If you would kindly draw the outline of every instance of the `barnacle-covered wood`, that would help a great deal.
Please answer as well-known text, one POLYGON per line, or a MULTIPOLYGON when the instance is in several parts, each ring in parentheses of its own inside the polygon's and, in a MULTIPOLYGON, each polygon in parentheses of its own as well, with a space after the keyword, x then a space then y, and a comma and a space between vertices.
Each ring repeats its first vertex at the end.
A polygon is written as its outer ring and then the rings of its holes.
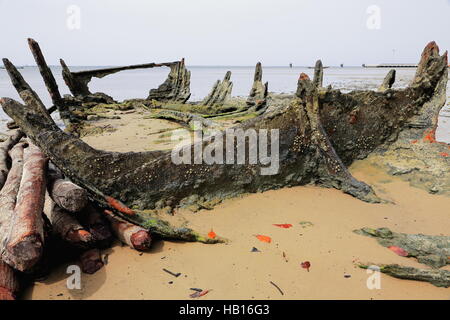
POLYGON ((234 84, 230 81, 231 77, 231 71, 227 71, 226 75, 222 81, 218 80, 214 85, 211 91, 208 95, 202 102, 202 105, 209 106, 221 106, 226 103, 226 102, 231 96, 233 85, 234 84))
MULTIPOLYGON (((447 97, 446 91, 448 79, 448 60, 447 51, 440 57, 438 46, 432 41, 425 48, 414 79, 412 84, 404 93, 405 97, 413 100, 411 106, 405 110, 407 114, 398 110, 388 111, 384 117, 389 124, 396 125, 392 117, 387 115, 394 113, 401 119, 401 128, 396 135, 392 135, 387 138, 385 143, 372 152, 368 158, 369 162, 393 175, 400 177, 412 185, 426 190, 432 194, 450 195, 450 144, 437 141, 435 134, 438 124, 438 118, 441 108, 445 105, 447 97)), ((391 99, 399 99, 398 90, 392 90, 385 91, 385 96, 391 99)))
POLYGON ((185 103, 189 98, 191 94, 190 91, 190 79, 191 73, 186 69, 184 59, 176 63, 170 64, 170 71, 168 76, 164 83, 155 89, 151 89, 149 93, 148 100, 156 100, 162 102, 174 102, 185 103))
MULTIPOLYGON (((377 150, 384 150, 403 137, 403 133, 412 134, 416 127, 410 125, 422 119, 417 135, 434 128, 439 111, 443 105, 441 97, 445 95, 445 85, 447 78, 447 55, 439 56, 437 46, 431 42, 425 49, 421 64, 413 84, 405 89, 382 92, 370 91, 357 91, 343 94, 339 90, 319 88, 303 74, 300 78, 296 95, 289 103, 270 109, 258 117, 246 121, 233 128, 245 130, 253 129, 257 131, 275 129, 279 130, 279 167, 276 174, 262 175, 268 164, 217 164, 173 164, 171 151, 133 152, 125 153, 107 152, 94 149, 78 139, 61 131, 52 121, 44 117, 41 110, 33 103, 23 105, 5 97, 1 102, 6 113, 13 118, 20 127, 51 159, 68 178, 89 191, 91 195, 100 205, 114 209, 115 213, 134 223, 150 229, 153 234, 169 238, 213 242, 217 240, 206 238, 191 230, 183 227, 173 227, 160 216, 158 209, 166 207, 188 207, 194 204, 205 207, 220 200, 248 193, 311 183, 337 188, 360 199, 371 202, 381 201, 369 186, 353 178, 345 167, 355 160, 363 158, 377 150), (110 203, 121 203, 119 210, 111 207, 110 203), (136 213, 130 216, 127 212, 136 213)), ((203 147, 212 152, 226 154, 227 137, 223 135, 224 143, 205 142, 203 147)), ((256 67, 255 81, 261 81, 260 65, 256 67)), ((267 143, 269 151, 276 141, 269 138, 267 143)), ((194 154, 195 146, 190 144, 186 150, 194 154)), ((247 158, 250 149, 246 143, 247 158)))

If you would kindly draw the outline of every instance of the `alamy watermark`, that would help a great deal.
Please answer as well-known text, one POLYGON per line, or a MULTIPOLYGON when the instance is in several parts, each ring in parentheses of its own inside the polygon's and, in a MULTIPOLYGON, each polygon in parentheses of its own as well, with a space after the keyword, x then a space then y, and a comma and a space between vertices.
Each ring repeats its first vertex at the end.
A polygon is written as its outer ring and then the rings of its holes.
POLYGON ((67 268, 66 273, 71 275, 67 278, 66 283, 66 285, 69 290, 80 290, 81 288, 81 270, 79 266, 77 265, 69 265, 67 268))
POLYGON ((377 5, 372 5, 367 8, 366 13, 369 15, 366 22, 366 25, 369 30, 377 30, 381 29, 381 8, 377 5))
POLYGON ((240 128, 236 129, 226 129, 225 131, 215 130, 209 130, 204 133, 202 123, 197 121, 193 123, 195 129, 193 138, 188 130, 182 129, 175 130, 171 136, 172 141, 180 141, 172 150, 171 154, 172 162, 177 165, 184 164, 204 164, 211 165, 215 164, 238 165, 243 165, 247 164, 254 165, 260 164, 262 166, 260 170, 260 175, 274 175, 278 173, 279 169, 279 129, 273 129, 270 130, 262 129, 257 130, 252 128, 244 130, 240 128), (270 146, 270 155, 269 152, 269 144, 270 146))
POLYGON ((69 30, 77 30, 81 29, 81 10, 79 6, 75 5, 71 5, 67 7, 66 12, 67 14, 66 25, 69 30))

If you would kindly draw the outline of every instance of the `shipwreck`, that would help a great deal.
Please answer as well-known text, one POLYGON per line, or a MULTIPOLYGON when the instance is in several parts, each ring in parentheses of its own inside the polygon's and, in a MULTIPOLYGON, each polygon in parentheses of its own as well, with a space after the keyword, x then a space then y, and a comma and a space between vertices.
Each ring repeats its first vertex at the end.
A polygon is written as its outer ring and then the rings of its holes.
MULTIPOLYGON (((437 142, 435 136, 439 112, 445 103, 448 77, 448 61, 447 52, 440 56, 438 46, 433 41, 424 48, 413 82, 405 89, 392 89, 396 71, 389 72, 377 91, 362 90, 345 93, 331 87, 323 87, 324 68, 320 60, 316 63, 313 79, 300 73, 296 92, 290 95, 270 93, 268 82, 264 83, 261 63, 256 64, 253 85, 246 100, 232 97, 232 74, 228 71, 223 79, 214 83, 210 93, 202 101, 190 102, 190 73, 183 60, 72 72, 64 61, 60 60, 63 78, 72 95, 62 96, 37 42, 29 38, 29 45, 51 98, 53 106, 46 106, 9 59, 3 59, 6 70, 24 103, 3 97, 0 102, 5 112, 11 117, 18 129, 2 146, 2 170, 0 200, 9 204, 2 207, 2 260, 20 271, 32 269, 42 254, 44 243, 44 223, 39 220, 45 204, 49 206, 49 215, 59 226, 59 232, 71 242, 91 242, 80 223, 57 210, 70 211, 57 194, 57 184, 70 180, 70 185, 65 187, 90 206, 90 211, 104 211, 123 241, 138 249, 148 248, 153 237, 210 243, 223 242, 227 239, 206 236, 185 226, 175 226, 166 221, 165 215, 180 207, 210 208, 226 199, 246 194, 287 187, 310 184, 339 189, 361 200, 375 204, 383 201, 368 184, 353 178, 347 167, 356 160, 374 156, 389 170, 409 165, 400 159, 419 158, 424 162, 406 173, 412 184, 420 185, 434 193, 449 194, 449 144, 437 142), (279 130, 279 170, 274 175, 261 175, 262 163, 228 164, 185 163, 174 164, 169 150, 119 153, 94 149, 79 138, 79 133, 93 108, 105 104, 125 108, 146 107, 154 112, 154 117, 178 122, 195 132, 194 121, 200 122, 204 128, 222 131, 226 142, 225 129, 279 130), (170 67, 167 79, 157 88, 149 90, 147 98, 118 102, 104 93, 92 93, 87 85, 93 77, 101 78, 124 69, 170 67), (223 118, 247 114, 249 119, 230 126, 219 121, 223 118), (19 182, 21 175, 28 176, 36 192, 24 189, 19 182), (49 114, 57 110, 65 124, 65 131, 59 128, 49 114), (18 217, 16 201, 24 201, 18 217), (50 181, 53 188, 46 190, 43 186, 50 181), (34 199, 32 209, 26 199, 34 199), (10 222, 19 220, 23 222, 18 226, 10 222)), ((98 267, 98 255, 94 252, 86 256, 90 269, 98 267)), ((205 146, 215 146, 215 138, 200 141, 205 146)), ((105 238, 108 232, 101 228, 95 233, 105 238)), ((88 221, 102 220, 97 214, 92 213, 88 221)), ((268 140, 268 150, 276 141, 268 140)), ((196 146, 191 144, 192 158, 196 146)), ((248 159, 250 146, 246 145, 248 159)))

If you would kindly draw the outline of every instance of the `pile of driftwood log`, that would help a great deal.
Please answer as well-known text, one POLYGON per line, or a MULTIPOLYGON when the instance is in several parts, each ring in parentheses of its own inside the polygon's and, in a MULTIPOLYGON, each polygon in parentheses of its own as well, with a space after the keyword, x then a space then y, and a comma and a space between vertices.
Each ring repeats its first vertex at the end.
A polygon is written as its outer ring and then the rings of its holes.
POLYGON ((89 199, 87 191, 68 180, 64 176, 33 143, 28 140, 20 130, 14 130, 0 146, 0 166, 1 170, 0 185, 0 300, 15 299, 21 287, 20 282, 25 282, 29 279, 45 276, 52 266, 65 260, 79 258, 79 263, 82 271, 91 275, 104 266, 100 250, 110 246, 114 236, 123 243, 137 250, 149 250, 152 240, 151 235, 148 230, 120 219, 109 211, 98 208, 89 199))
MULTIPOLYGON (((378 91, 367 90, 344 93, 331 87, 323 88, 323 66, 319 60, 316 64, 313 81, 305 74, 300 74, 295 95, 273 95, 270 102, 267 83, 263 84, 261 64, 257 64, 252 89, 244 104, 237 107, 231 103, 231 74, 227 73, 224 79, 215 83, 211 92, 202 102, 189 104, 190 90, 190 73, 182 61, 71 72, 62 59, 63 77, 72 94, 63 97, 37 43, 29 38, 29 45, 54 105, 47 109, 39 97, 9 60, 3 60, 6 69, 24 104, 8 98, 0 99, 4 110, 12 119, 11 128, 18 128, 0 146, 0 219, 1 255, 0 292, 3 298, 14 298, 18 289, 17 275, 38 275, 63 246, 80 257, 80 264, 85 272, 93 273, 103 265, 99 250, 109 245, 113 234, 124 243, 138 250, 145 250, 150 246, 152 237, 209 243, 223 242, 221 238, 210 238, 185 227, 175 227, 163 217, 173 209, 186 207, 209 208, 225 199, 243 194, 312 183, 341 190, 361 200, 373 203, 382 202, 370 186, 352 176, 347 167, 355 160, 378 154, 391 169, 403 157, 431 159, 434 167, 414 163, 414 169, 405 169, 410 163, 403 164, 404 171, 421 181, 429 180, 435 193, 447 194, 449 183, 449 145, 437 142, 434 136, 439 112, 445 102, 448 77, 448 54, 441 55, 434 41, 425 47, 414 79, 408 88, 394 90, 395 72, 389 72, 378 91), (87 109, 103 104, 117 104, 112 98, 102 93, 91 93, 87 85, 92 77, 102 77, 122 70, 170 66, 169 78, 158 88, 150 90, 148 98, 132 101, 153 108, 164 109, 160 116, 188 122, 195 118, 210 126, 219 127, 209 116, 252 111, 254 117, 233 127, 239 130, 279 130, 279 172, 273 175, 260 175, 263 163, 204 164, 173 164, 170 151, 117 153, 93 149, 77 137, 74 127, 83 123, 87 109), (65 133, 56 124, 49 114, 57 109, 66 126, 65 133)), ((188 147, 193 155, 195 145, 188 147)), ((228 144, 224 140, 223 153, 228 144)), ((205 141, 206 146, 214 141, 205 141)), ((271 149, 271 140, 266 148, 271 149)))

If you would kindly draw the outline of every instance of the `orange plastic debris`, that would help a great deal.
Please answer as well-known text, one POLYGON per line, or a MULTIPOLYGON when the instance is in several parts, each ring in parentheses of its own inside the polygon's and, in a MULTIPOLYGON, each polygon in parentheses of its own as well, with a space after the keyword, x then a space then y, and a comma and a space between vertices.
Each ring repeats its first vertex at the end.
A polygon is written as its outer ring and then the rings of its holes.
POLYGON ((400 256, 407 257, 409 255, 407 251, 399 247, 395 246, 389 246, 388 249, 389 249, 395 253, 400 256))
POLYGON ((105 199, 110 206, 120 212, 129 215, 133 215, 136 213, 131 209, 129 208, 118 200, 115 199, 111 197, 107 196, 105 199))
POLYGON ((302 268, 307 269, 308 273, 311 266, 311 263, 308 261, 304 261, 306 262, 302 262, 301 265, 302 268))
POLYGON ((273 225, 278 227, 287 229, 292 227, 294 225, 290 224, 275 224, 273 225))
POLYGON ((427 142, 433 143, 437 142, 436 140, 435 133, 435 129, 434 131, 433 129, 426 133, 426 134, 423 139, 425 141, 429 141, 427 142))
POLYGON ((200 292, 196 292, 190 295, 191 298, 198 298, 203 296, 209 293, 212 290, 204 290, 200 292))
POLYGON ((208 234, 208 237, 211 239, 215 239, 217 235, 216 234, 212 229, 211 230, 208 234))
POLYGON ((449 154, 445 152, 441 152, 440 155, 444 157, 449 157, 449 154))
POLYGON ((259 241, 264 242, 271 243, 272 240, 271 237, 263 235, 256 235, 256 237, 259 241))

